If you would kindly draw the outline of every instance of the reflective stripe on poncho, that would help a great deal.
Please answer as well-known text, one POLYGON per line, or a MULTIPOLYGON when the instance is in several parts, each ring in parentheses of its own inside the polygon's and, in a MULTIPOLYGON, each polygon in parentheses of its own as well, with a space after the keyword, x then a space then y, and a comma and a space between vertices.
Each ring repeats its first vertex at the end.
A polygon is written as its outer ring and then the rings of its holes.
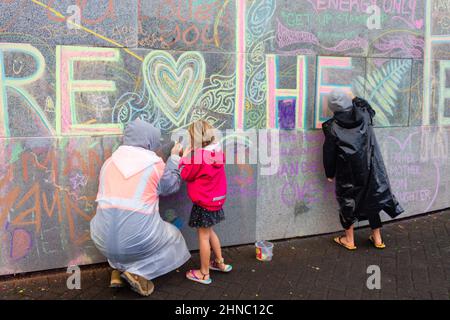
POLYGON ((111 267, 121 271, 127 271, 141 276, 149 280, 176 269, 186 262, 190 257, 185 241, 179 230, 171 224, 162 220, 159 213, 159 195, 165 195, 178 191, 180 184, 180 178, 178 168, 179 157, 175 156, 169 157, 167 165, 153 152, 140 147, 128 146, 121 146, 104 164, 101 170, 97 200, 97 213, 91 221, 91 237, 95 244, 102 254, 106 256, 111 267))

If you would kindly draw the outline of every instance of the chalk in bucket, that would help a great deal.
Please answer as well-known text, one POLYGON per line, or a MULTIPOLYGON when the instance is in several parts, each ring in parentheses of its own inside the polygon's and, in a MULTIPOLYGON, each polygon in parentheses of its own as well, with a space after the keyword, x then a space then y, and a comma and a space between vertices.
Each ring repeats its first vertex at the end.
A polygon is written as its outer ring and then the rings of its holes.
POLYGON ((256 251, 256 258, 261 261, 270 261, 272 260, 273 252, 273 243, 263 240, 255 243, 256 251))

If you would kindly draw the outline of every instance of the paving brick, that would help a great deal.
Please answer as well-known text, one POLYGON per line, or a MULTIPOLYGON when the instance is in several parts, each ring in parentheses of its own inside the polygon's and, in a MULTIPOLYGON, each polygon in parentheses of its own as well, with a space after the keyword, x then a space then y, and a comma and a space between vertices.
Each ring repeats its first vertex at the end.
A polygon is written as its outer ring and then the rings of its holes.
POLYGON ((450 299, 450 291, 448 287, 447 288, 439 287, 435 287, 431 289, 431 295, 433 299, 443 300, 447 300, 450 299))
POLYGON ((125 288, 115 289, 111 291, 114 300, 122 300, 141 299, 141 297, 127 287, 125 288))
POLYGON ((230 284, 223 293, 223 299, 237 299, 240 295, 243 290, 244 289, 240 286, 236 284, 230 284))
POLYGON ((190 298, 185 296, 179 295, 169 295, 167 298, 167 300, 183 300, 190 299, 190 298))
POLYGON ((427 300, 433 299, 432 298, 432 296, 430 292, 429 291, 421 290, 417 290, 414 295, 414 299, 427 300))
POLYGON ((362 295, 362 288, 346 288, 345 295, 345 296, 347 299, 356 300, 360 300, 362 295))
POLYGON ((155 286, 155 293, 148 297, 141 297, 127 287, 119 289, 108 288, 111 269, 107 264, 82 267, 82 290, 67 290, 66 281, 68 276, 64 270, 33 273, 27 275, 0 277, 0 299, 146 299, 162 300, 201 299, 439 299, 449 300, 450 284, 450 211, 447 211, 386 224, 383 229, 383 237, 388 246, 385 250, 376 250, 367 240, 370 230, 366 228, 358 229, 355 233, 358 250, 351 252, 343 249, 332 242, 333 235, 326 235, 307 238, 301 238, 275 242, 275 255, 272 262, 259 262, 254 257, 254 245, 247 245, 230 248, 224 248, 223 253, 226 261, 233 264, 234 270, 228 274, 215 272, 211 274, 213 282, 209 287, 186 280, 184 274, 187 270, 198 267, 199 261, 198 253, 193 253, 193 258, 184 266, 175 271, 154 280, 155 286), (381 290, 367 290, 366 283, 368 276, 367 267, 372 264, 379 265, 381 270, 381 290))
POLYGON ((307 299, 316 300, 324 300, 327 298, 328 290, 325 288, 315 288, 308 294, 307 299))
POLYGON ((380 294, 380 298, 383 300, 393 300, 397 299, 397 295, 395 291, 385 291, 383 288, 380 294))
POLYGON ((328 289, 327 299, 330 300, 344 300, 346 299, 345 294, 345 290, 328 289))
MULTIPOLYGON (((206 299, 208 298, 208 294, 204 294, 206 293, 203 291, 196 291, 192 290, 184 295, 185 299, 193 300, 197 300, 206 299)), ((197 285, 200 286, 205 286, 207 285, 199 284, 197 285)))
POLYGON ((364 300, 377 300, 381 299, 381 288, 380 290, 376 289, 372 290, 366 289, 362 291, 361 299, 364 300))
MULTIPOLYGON (((103 291, 106 290, 102 287, 98 286, 93 286, 89 288, 89 289, 81 291, 79 295, 76 297, 77 299, 86 300, 94 299, 97 296, 103 291)), ((72 290, 70 291, 74 291, 76 290, 72 290)))
POLYGON ((157 290, 151 295, 151 299, 160 300, 166 300, 169 295, 161 291, 157 290))
POLYGON ((242 291, 240 294, 238 299, 244 300, 248 300, 259 299, 259 294, 256 292, 254 292, 242 291))

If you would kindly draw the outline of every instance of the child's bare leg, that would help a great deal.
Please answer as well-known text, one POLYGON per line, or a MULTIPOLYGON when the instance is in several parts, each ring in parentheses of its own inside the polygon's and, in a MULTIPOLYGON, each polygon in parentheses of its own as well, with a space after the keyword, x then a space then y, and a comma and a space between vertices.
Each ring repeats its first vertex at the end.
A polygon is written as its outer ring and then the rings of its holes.
POLYGON ((214 228, 211 228, 210 235, 210 241, 215 257, 215 264, 214 262, 216 269, 217 267, 222 271, 227 272, 231 271, 231 266, 224 263, 223 257, 222 254, 221 246, 219 238, 213 229, 214 228))
POLYGON ((216 259, 221 260, 223 259, 222 255, 221 244, 219 238, 211 226, 210 231, 210 243, 216 259))
POLYGON ((200 270, 201 274, 198 274, 196 269, 196 276, 200 278, 205 280, 209 278, 209 268, 211 252, 210 239, 210 234, 211 228, 198 228, 199 247, 200 253, 200 259, 201 265, 200 270))

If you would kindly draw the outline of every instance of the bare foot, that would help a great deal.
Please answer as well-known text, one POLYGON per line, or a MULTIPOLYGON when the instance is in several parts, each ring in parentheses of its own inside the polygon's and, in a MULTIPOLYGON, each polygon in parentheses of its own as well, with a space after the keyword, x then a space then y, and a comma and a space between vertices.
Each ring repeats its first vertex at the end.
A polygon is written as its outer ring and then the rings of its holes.
POLYGON ((348 246, 353 247, 355 246, 354 241, 350 242, 347 238, 346 236, 341 236, 340 239, 340 241, 344 244, 348 246))
POLYGON ((382 239, 380 234, 373 233, 372 236, 373 240, 376 246, 377 245, 382 245, 383 243, 382 239))

